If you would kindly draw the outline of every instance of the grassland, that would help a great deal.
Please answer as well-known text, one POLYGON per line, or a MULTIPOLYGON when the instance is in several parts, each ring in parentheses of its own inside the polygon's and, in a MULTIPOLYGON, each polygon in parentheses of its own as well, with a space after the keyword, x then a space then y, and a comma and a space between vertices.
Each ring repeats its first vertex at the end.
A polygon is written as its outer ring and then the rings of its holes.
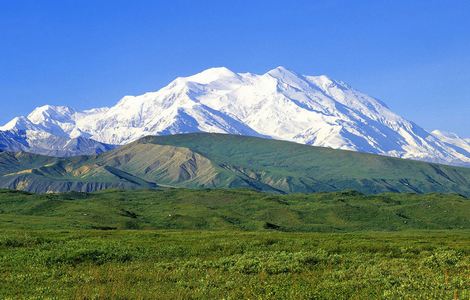
POLYGON ((456 194, 396 194, 364 195, 354 191, 330 193, 275 195, 246 190, 200 190, 167 189, 161 190, 115 191, 39 195, 7 190, 0 191, 0 299, 470 299, 470 199, 456 194))
POLYGON ((31 229, 164 229, 215 230, 249 230, 253 231, 269 229, 281 231, 300 232, 343 232, 364 230, 385 231, 424 229, 442 230, 447 229, 470 229, 470 199, 456 194, 406 194, 390 193, 375 195, 365 195, 352 191, 327 193, 279 195, 246 190, 217 190, 165 189, 163 190, 107 191, 95 193, 33 194, 5 190, 0 192, 0 227, 5 228, 31 229))
POLYGON ((216 231, 114 231, 62 230, 58 231, 2 230, 0 241, 0 299, 35 298, 76 299, 470 299, 470 236, 468 231, 443 231, 379 233, 343 233, 339 234, 311 233, 216 231))

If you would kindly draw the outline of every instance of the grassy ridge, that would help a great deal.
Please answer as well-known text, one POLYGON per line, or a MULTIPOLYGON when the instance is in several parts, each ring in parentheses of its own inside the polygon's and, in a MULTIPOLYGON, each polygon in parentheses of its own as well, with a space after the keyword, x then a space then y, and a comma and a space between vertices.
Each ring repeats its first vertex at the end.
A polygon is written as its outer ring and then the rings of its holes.
POLYGON ((389 192, 416 193, 457 193, 470 196, 470 168, 455 167, 354 152, 302 145, 295 143, 242 136, 206 133, 195 133, 179 135, 148 137, 114 150, 95 156, 85 156, 59 159, 23 154, 0 153, 0 187, 40 193, 76 191, 89 192, 107 189, 145 189, 163 186, 194 188, 244 188, 279 193, 305 193, 339 191, 351 189, 370 194, 389 192))
POLYGON ((240 136, 209 133, 188 134, 148 137, 141 139, 139 143, 148 143, 186 147, 208 158, 220 166, 225 166, 238 173, 252 178, 256 178, 285 192, 303 192, 334 191, 348 189, 353 189, 366 193, 395 192, 459 192, 470 195, 470 168, 462 168, 362 153, 306 145, 282 141, 240 136))
POLYGON ((247 190, 213 190, 165 189, 163 190, 107 191, 89 194, 83 193, 48 194, 42 195, 4 190, 0 192, 0 227, 5 228, 44 229, 94 229, 181 229, 204 230, 258 230, 334 232, 366 230, 454 229, 470 229, 470 199, 454 194, 428 194, 424 195, 391 193, 376 195, 366 195, 356 192, 338 192, 328 193, 276 195, 247 190))

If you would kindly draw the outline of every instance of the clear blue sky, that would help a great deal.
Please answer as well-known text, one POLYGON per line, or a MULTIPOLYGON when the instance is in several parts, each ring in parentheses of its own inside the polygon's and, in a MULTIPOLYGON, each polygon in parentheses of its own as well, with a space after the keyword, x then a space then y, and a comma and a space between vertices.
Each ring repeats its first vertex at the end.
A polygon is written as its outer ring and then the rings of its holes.
POLYGON ((139 0, 47 1, 0 0, 0 124, 15 116, 29 113, 34 107, 45 104, 62 104, 80 109, 112 105, 126 94, 138 94, 159 89, 176 77, 189 75, 214 66, 226 66, 234 71, 262 73, 279 65, 308 75, 324 74, 342 80, 363 91, 384 101, 395 111, 427 129, 439 128, 470 137, 470 1, 417 1, 272 1, 149 1, 139 0))

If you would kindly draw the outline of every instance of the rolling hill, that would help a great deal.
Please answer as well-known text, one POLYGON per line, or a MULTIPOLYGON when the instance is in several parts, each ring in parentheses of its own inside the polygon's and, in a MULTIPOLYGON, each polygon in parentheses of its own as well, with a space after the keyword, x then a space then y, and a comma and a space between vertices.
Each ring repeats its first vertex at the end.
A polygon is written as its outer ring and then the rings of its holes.
POLYGON ((470 229, 470 199, 457 195, 429 194, 424 195, 388 193, 368 196, 354 191, 306 194, 275 195, 246 190, 208 190, 165 189, 156 191, 150 190, 128 191, 105 191, 94 193, 71 193, 47 195, 30 194, 22 192, 0 190, 0 224, 1 228, 22 229, 99 229, 103 230, 122 229, 181 229, 204 230, 269 230, 307 232, 311 231, 322 232, 361 231, 365 230, 388 231, 418 229, 470 229))
POLYGON ((341 150, 303 145, 290 142, 235 135, 208 133, 195 133, 169 136, 146 137, 114 150, 97 155, 66 158, 55 158, 33 154, 0 152, 0 187, 40 193, 76 191, 89 192, 112 188, 117 189, 153 189, 161 187, 211 188, 246 188, 277 193, 299 193, 338 191, 352 189, 365 193, 398 192, 424 193, 435 192, 470 195, 470 169, 341 150))

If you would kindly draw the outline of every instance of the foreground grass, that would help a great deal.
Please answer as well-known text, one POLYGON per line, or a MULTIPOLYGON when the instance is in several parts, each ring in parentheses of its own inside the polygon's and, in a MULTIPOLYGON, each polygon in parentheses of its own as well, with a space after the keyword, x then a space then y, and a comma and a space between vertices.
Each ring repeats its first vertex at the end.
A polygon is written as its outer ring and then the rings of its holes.
POLYGON ((354 192, 277 195, 244 190, 200 190, 166 189, 155 191, 108 191, 90 194, 76 193, 39 195, 20 192, 0 190, 0 299, 305 299, 470 299, 470 200, 464 196, 453 194, 382 194, 369 196, 354 192))
POLYGON ((0 231, 0 299, 30 298, 129 299, 320 299, 470 299, 470 231, 440 231, 337 233, 296 233, 274 232, 208 231, 116 230, 112 231, 84 230, 5 230, 0 231))

